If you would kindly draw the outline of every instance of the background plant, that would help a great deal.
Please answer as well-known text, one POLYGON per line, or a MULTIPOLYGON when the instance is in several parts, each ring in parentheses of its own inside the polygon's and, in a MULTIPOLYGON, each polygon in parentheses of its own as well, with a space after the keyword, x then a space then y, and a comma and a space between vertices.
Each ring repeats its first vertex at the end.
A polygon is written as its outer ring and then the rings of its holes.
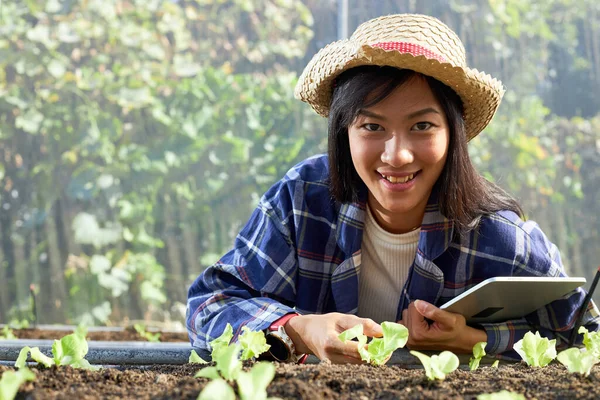
MULTIPOLYGON (((16 0, 2 2, 0 17, 0 279, 5 289, 0 292, 0 324, 15 318, 36 321, 30 302, 30 283, 39 288, 37 322, 127 323, 132 320, 153 320, 181 326, 187 287, 194 277, 226 251, 260 195, 293 164, 306 156, 325 151, 326 123, 291 95, 301 69, 319 48, 337 38, 337 5, 335 0, 264 0, 259 8, 250 0, 16 0)), ((350 30, 371 17, 399 12, 420 12, 440 17, 456 30, 466 45, 469 63, 502 79, 509 91, 494 122, 469 147, 478 169, 520 198, 527 212, 558 245, 569 273, 591 278, 600 255, 600 248, 588 244, 600 242, 600 124, 599 111, 600 67, 600 4, 591 0, 472 0, 409 2, 354 0, 347 22, 350 30)))

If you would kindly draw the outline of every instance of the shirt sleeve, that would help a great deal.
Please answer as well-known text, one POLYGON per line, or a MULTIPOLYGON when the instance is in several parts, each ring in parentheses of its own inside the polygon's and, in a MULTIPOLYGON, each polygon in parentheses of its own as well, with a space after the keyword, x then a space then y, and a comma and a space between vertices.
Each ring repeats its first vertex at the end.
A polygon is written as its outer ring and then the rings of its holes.
MULTIPOLYGON (((521 340, 528 331, 539 332, 541 336, 550 339, 556 339, 556 346, 559 351, 567 347, 573 327, 586 295, 585 290, 579 288, 564 296, 520 319, 512 320, 501 323, 484 323, 479 325, 486 331, 488 339, 485 350, 487 354, 498 355, 502 358, 520 359, 519 355, 513 350, 513 346, 517 341, 521 340)), ((526 221, 522 226, 516 237, 517 245, 516 256, 513 271, 513 276, 546 276, 555 277, 566 276, 557 247, 549 241, 536 223, 532 221, 526 221)), ((581 322, 589 331, 598 331, 600 320, 598 310, 594 303, 590 302, 581 322)), ((578 333, 575 344, 581 344, 584 336, 578 333)))
POLYGON ((266 329, 273 322, 288 313, 295 312, 293 308, 296 294, 295 281, 297 270, 296 248, 288 228, 281 220, 287 214, 292 214, 290 195, 285 186, 281 182, 270 189, 263 197, 247 223, 235 240, 234 248, 202 273, 191 286, 188 292, 186 323, 192 345, 205 355, 211 351, 209 342, 222 334, 228 322, 233 326, 234 341, 244 325, 254 331, 266 329))

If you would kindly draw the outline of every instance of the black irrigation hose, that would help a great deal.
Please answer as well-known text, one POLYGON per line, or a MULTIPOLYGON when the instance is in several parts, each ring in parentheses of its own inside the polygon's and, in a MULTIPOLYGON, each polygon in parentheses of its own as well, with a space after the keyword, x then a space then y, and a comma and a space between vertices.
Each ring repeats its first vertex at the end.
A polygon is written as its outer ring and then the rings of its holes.
MULTIPOLYGON (((124 366, 128 365, 145 366, 161 364, 179 365, 188 363, 192 347, 187 343, 122 342, 88 341, 89 350, 86 358, 92 365, 115 366, 124 366)), ((37 347, 45 354, 51 357, 52 340, 20 339, 18 340, 6 340, 0 341, 0 365, 14 365, 20 351, 24 346, 37 347)), ((405 349, 398 349, 392 356, 386 365, 396 365, 408 368, 422 368, 420 362, 405 349)), ((468 368, 470 354, 458 355, 462 369, 468 368)), ((482 366, 489 366, 496 360, 492 358, 484 358, 480 361, 482 366)), ((312 356, 307 359, 308 364, 315 364, 319 362, 316 357, 312 356)), ((507 363, 501 360, 501 364, 507 363)))

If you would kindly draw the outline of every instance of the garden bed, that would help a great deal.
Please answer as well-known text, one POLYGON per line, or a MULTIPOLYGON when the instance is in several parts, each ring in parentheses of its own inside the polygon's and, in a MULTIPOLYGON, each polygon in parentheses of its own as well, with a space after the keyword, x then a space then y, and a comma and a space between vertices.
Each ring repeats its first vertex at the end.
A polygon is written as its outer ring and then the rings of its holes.
MULTIPOLYGON (((276 377, 268 388, 268 395, 287 399, 351 399, 355 400, 372 399, 430 399, 475 398, 478 394, 496 392, 504 389, 524 394, 527 398, 550 399, 597 399, 600 370, 596 367, 588 379, 568 373, 562 365, 551 365, 542 369, 533 369, 521 364, 500 366, 499 368, 483 367, 475 371, 458 370, 448 375, 444 381, 428 382, 422 370, 391 366, 384 367, 322 364, 306 365, 294 365, 278 364, 276 377)), ((67 367, 33 368, 37 377, 35 381, 24 384, 17 398, 31 399, 195 399, 208 380, 201 378, 193 378, 194 373, 203 367, 198 365, 154 366, 146 368, 128 368, 121 370, 110 368, 95 372, 67 367)), ((0 373, 9 368, 0 366, 0 373)))
MULTIPOLYGON (((299 365, 277 364, 276 376, 268 388, 268 395, 285 399, 453 399, 471 399, 480 394, 506 390, 523 394, 528 398, 547 399, 598 399, 598 388, 600 384, 600 366, 594 367, 588 378, 568 373, 565 367, 555 362, 546 368, 530 368, 524 363, 502 364, 497 368, 489 367, 490 360, 483 360, 480 369, 470 372, 466 366, 469 357, 461 357, 461 368, 449 374, 444 381, 428 381, 422 368, 413 368, 420 363, 401 348, 392 358, 387 366, 380 367, 368 365, 334 365, 327 363, 299 365)), ((156 365, 114 365, 96 372, 68 367, 31 367, 36 375, 35 381, 25 383, 16 399, 195 399, 209 380, 202 378, 193 378, 194 374, 205 366, 199 364, 171 365, 160 364, 156 365)), ((143 341, 134 330, 100 332, 91 330, 87 335, 91 351, 100 341, 143 341)), ((46 331, 28 329, 13 331, 18 339, 58 339, 70 332, 64 330, 46 331)), ((185 362, 189 349, 182 342, 187 342, 187 333, 163 333, 160 338, 181 343, 164 343, 155 345, 172 346, 177 345, 184 356, 179 359, 185 362)), ((0 365, 0 373, 14 368, 0 365)), ((123 344, 132 348, 135 343, 123 344)))

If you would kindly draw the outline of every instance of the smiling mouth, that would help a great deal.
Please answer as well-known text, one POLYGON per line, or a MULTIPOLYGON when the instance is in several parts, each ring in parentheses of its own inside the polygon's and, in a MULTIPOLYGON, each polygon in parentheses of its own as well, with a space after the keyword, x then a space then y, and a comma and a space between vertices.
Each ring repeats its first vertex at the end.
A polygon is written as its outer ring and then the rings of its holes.
POLYGON ((393 176, 387 176, 383 174, 380 174, 382 177, 391 183, 406 183, 413 180, 420 172, 420 171, 416 172, 416 173, 401 177, 393 176))

